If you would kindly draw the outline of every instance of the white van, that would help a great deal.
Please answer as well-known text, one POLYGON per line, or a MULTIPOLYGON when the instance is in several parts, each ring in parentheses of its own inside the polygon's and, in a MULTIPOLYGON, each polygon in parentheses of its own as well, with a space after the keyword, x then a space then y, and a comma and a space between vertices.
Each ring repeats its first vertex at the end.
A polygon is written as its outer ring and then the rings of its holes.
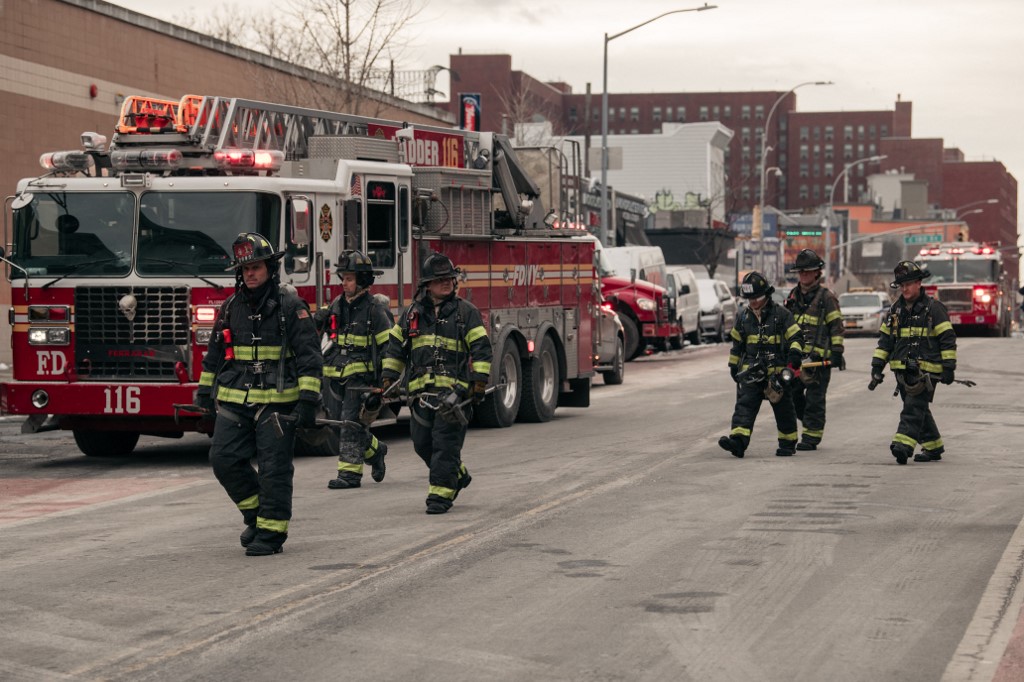
POLYGON ((701 333, 699 325, 700 311, 700 297, 696 276, 689 267, 669 266, 667 276, 667 284, 668 295, 675 300, 675 311, 681 327, 692 345, 698 345, 701 340, 701 333))
POLYGON ((667 288, 667 276, 665 260, 661 248, 654 246, 623 246, 619 247, 606 247, 602 249, 602 256, 612 268, 616 276, 626 279, 636 279, 646 281, 667 288))

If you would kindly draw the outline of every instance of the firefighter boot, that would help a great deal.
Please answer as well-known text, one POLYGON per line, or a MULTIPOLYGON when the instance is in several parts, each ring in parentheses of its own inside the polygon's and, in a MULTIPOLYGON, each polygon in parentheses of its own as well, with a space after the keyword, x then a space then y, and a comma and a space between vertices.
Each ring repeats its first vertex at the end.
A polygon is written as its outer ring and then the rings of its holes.
POLYGON ((246 556, 265 556, 280 553, 284 550, 282 546, 288 534, 264 530, 257 531, 256 538, 246 547, 246 556))
POLYGON ((378 446, 377 453, 369 462, 371 465, 371 477, 376 482, 381 482, 384 480, 386 473, 385 457, 388 451, 387 443, 379 442, 378 446))
POLYGON ((436 495, 430 494, 426 500, 426 514, 444 514, 451 508, 452 502, 436 495))
POLYGON ((339 471, 337 477, 329 481, 328 486, 331 489, 338 489, 359 488, 361 485, 361 476, 350 472, 339 471))
POLYGON ((468 488, 472 480, 472 478, 464 464, 460 464, 459 478, 458 478, 456 491, 453 500, 457 498, 459 493, 463 489, 468 488))
POLYGON ((913 454, 904 444, 892 443, 890 447, 892 454, 896 459, 899 465, 906 465, 908 460, 913 454))
POLYGON ((785 447, 779 446, 776 451, 776 456, 793 456, 795 453, 795 449, 792 447, 785 447))
POLYGON ((246 527, 240 535, 240 542, 242 547, 249 547, 255 539, 257 535, 257 531, 254 525, 247 525, 246 527))
POLYGON ((817 444, 805 441, 800 441, 796 446, 796 450, 801 451, 813 451, 817 449, 817 444))
MULTIPOLYGON (((929 456, 927 461, 940 461, 944 452, 944 447, 940 446, 939 448, 932 450, 928 450, 926 449, 922 451, 922 454, 929 456)), ((915 456, 915 461, 918 461, 916 457, 915 456)))
POLYGON ((728 451, 736 457, 739 458, 744 458, 745 448, 742 442, 738 439, 731 436, 724 436, 719 439, 718 444, 721 448, 728 451))

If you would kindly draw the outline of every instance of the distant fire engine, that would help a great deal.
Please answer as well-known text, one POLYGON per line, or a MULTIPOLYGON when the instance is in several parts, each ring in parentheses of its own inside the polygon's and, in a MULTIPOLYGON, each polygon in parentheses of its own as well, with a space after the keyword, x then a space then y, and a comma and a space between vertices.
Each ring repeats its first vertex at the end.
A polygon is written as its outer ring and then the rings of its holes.
POLYGON ((1009 335, 1012 316, 1012 296, 1007 284, 1007 276, 1003 269, 1003 258, 997 247, 988 244, 975 242, 948 242, 921 249, 915 262, 931 271, 931 276, 923 281, 927 293, 944 304, 949 312, 951 322, 958 333, 975 331, 1004 337, 1009 335))
POLYGON ((51 413, 88 456, 130 454, 141 434, 177 436, 200 427, 195 416, 176 418, 173 404, 190 403, 218 307, 234 288, 230 245, 239 232, 259 231, 285 252, 280 276, 314 307, 327 305, 341 289, 331 266, 344 248, 363 249, 381 271, 374 291, 390 296, 394 312, 402 310, 414 296, 420 265, 431 250, 445 253, 461 268, 460 292, 481 310, 494 345, 492 382, 501 386, 477 410, 480 422, 495 426, 550 419, 558 405, 587 407, 593 366, 593 325, 596 308, 592 242, 582 230, 557 228, 580 223, 577 216, 559 207, 580 206, 569 178, 577 167, 558 177, 556 209, 544 210, 537 188, 505 136, 401 123, 238 99, 187 96, 178 102, 139 97, 126 98, 109 150, 104 135, 82 134, 83 150, 47 153, 40 159, 48 174, 20 181, 4 221, 4 242, 13 244, 10 254, 0 253, 12 285, 14 381, 0 385, 0 411, 39 419, 51 413))

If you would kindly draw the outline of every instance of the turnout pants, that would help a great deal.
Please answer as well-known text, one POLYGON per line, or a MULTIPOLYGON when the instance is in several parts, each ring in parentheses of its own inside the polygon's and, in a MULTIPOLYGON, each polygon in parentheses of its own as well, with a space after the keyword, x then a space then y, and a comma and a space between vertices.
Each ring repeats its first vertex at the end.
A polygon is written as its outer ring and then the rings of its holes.
POLYGON ((355 479, 361 478, 363 474, 364 462, 372 460, 376 457, 381 444, 369 430, 359 425, 359 416, 365 393, 357 389, 369 387, 367 382, 355 378, 349 378, 344 383, 332 380, 329 385, 329 390, 334 394, 328 404, 331 419, 350 421, 355 423, 338 427, 339 443, 339 455, 338 470, 355 479))
MULTIPOLYGON (((745 450, 749 444, 754 424, 762 403, 766 399, 764 395, 765 383, 747 384, 740 382, 737 386, 737 397, 732 420, 731 437, 739 440, 745 450)), ((786 450, 795 450, 797 438, 797 423, 791 394, 787 389, 778 403, 771 404, 777 426, 778 448, 786 450)))
POLYGON ((792 397, 796 416, 803 426, 802 442, 816 445, 821 442, 825 425, 826 405, 826 396, 831 374, 831 368, 814 368, 816 382, 809 384, 804 384, 800 379, 790 383, 793 393, 792 397))
POLYGON ((930 407, 938 381, 933 375, 931 390, 925 389, 915 396, 907 393, 902 383, 898 381, 898 388, 903 404, 898 427, 890 446, 892 452, 903 452, 909 456, 913 454, 918 444, 925 453, 943 454, 944 446, 936 423, 931 412, 930 407))
MULTIPOLYGON (((450 508, 460 488, 460 479, 467 475, 466 469, 461 460, 461 453, 468 427, 445 420, 437 411, 414 402, 411 408, 410 434, 415 451, 429 468, 429 485, 427 501, 438 501, 450 508)), ((466 410, 468 419, 472 417, 470 410, 466 410)))
POLYGON ((210 459, 215 476, 242 514, 245 524, 256 527, 260 539, 279 544, 285 541, 292 512, 293 475, 294 422, 282 420, 280 424, 285 436, 280 437, 269 418, 276 412, 290 414, 295 404, 241 405, 220 403, 216 418, 210 453, 210 459), (256 468, 250 462, 255 458, 256 468))

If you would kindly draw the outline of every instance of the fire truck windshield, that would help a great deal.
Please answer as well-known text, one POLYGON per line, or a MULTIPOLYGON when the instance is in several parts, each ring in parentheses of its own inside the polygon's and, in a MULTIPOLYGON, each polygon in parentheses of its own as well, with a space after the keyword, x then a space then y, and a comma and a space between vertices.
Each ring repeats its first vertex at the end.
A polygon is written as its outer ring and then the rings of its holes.
POLYGON ((999 279, 997 268, 998 264, 993 260, 968 260, 962 258, 958 260, 957 281, 974 283, 985 282, 993 282, 999 279))
POLYGON ((166 276, 170 273, 223 275, 231 262, 231 244, 240 232, 259 232, 273 244, 279 243, 282 204, 279 195, 259 192, 168 192, 152 191, 143 194, 141 200, 138 241, 139 255, 137 269, 140 276, 166 276))
MULTIPOLYGON (((135 196, 129 192, 37 192, 30 203, 14 212, 14 235, 11 259, 31 275, 125 276, 130 269, 135 208, 135 196)), ((20 270, 12 268, 12 279, 25 276, 20 270)))

